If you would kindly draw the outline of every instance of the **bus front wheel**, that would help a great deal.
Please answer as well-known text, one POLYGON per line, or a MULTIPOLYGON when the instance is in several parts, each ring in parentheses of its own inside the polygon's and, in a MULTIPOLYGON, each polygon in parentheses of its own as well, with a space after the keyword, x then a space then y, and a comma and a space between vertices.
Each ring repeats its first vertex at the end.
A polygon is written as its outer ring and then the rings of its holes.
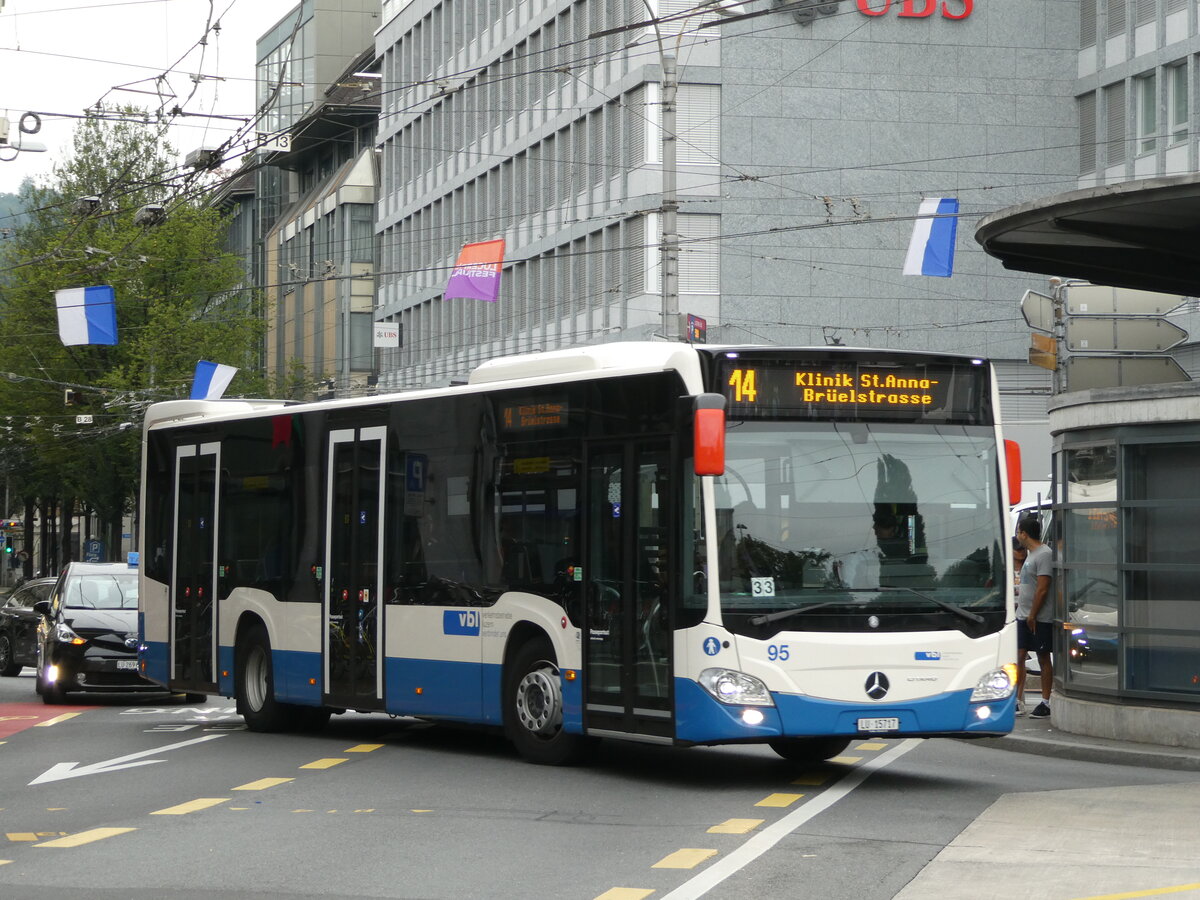
POLYGON ((788 738, 769 741, 769 746, 780 756, 789 761, 801 763, 809 763, 822 761, 842 753, 849 744, 849 739, 837 738, 788 738))
POLYGON ((584 736, 565 732, 562 727, 563 703, 560 674, 551 645, 544 638, 526 642, 517 652, 508 668, 505 692, 505 716, 508 735, 523 758, 534 763, 546 765, 566 765, 582 761, 592 742, 584 736))

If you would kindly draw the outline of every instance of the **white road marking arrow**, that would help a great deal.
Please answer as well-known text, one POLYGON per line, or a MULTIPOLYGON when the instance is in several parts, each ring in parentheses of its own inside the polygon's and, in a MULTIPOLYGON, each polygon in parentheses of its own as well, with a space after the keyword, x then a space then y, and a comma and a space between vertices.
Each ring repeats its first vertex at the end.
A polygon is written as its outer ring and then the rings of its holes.
POLYGON ((127 755, 113 759, 81 766, 76 762, 58 763, 29 783, 29 786, 70 778, 111 772, 166 761, 161 759, 142 759, 145 757, 223 737, 226 734, 214 734, 127 755))

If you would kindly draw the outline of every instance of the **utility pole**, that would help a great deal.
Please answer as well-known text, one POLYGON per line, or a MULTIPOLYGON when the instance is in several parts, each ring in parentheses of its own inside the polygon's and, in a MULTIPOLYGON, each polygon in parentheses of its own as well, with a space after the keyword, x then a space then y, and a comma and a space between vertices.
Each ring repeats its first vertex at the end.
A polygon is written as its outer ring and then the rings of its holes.
POLYGON ((677 150, 676 123, 677 69, 675 55, 663 52, 662 59, 662 281, 662 301, 663 331, 668 340, 679 340, 679 235, 677 229, 677 215, 678 211, 676 154, 677 150))

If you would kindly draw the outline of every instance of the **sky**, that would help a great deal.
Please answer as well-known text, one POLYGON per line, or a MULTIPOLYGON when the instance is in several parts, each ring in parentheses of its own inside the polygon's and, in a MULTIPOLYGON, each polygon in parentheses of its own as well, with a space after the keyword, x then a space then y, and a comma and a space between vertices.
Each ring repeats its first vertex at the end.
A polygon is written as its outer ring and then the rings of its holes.
MULTIPOLYGON (((156 79, 166 73, 167 108, 180 103, 185 112, 250 117, 255 107, 254 86, 255 41, 295 6, 298 0, 0 0, 0 115, 10 119, 9 144, 27 138, 47 146, 46 152, 0 151, 0 193, 15 193, 25 177, 48 178, 53 164, 62 159, 79 116, 89 107, 134 105, 156 109, 161 105, 156 79), (39 113, 42 125, 38 134, 21 135, 17 125, 27 111, 39 113), (221 27, 209 33, 207 44, 199 47, 210 19, 221 27)), ((203 146, 218 146, 243 123, 193 116, 172 127, 170 141, 181 154, 203 146)))

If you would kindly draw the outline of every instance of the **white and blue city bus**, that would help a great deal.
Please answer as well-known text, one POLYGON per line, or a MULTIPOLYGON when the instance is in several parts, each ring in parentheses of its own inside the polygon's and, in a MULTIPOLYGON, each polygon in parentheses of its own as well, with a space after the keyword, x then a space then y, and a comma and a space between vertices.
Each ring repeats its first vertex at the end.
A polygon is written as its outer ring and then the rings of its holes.
POLYGON ((555 764, 576 759, 600 736, 685 745, 765 742, 787 759, 810 760, 837 755, 852 737, 1000 735, 1013 727, 1016 652, 1007 523, 1011 472, 997 422, 998 397, 990 365, 968 357, 846 348, 707 347, 665 343, 621 343, 501 359, 482 364, 462 386, 303 404, 247 400, 166 402, 148 409, 144 436, 140 606, 143 673, 172 690, 232 696, 251 730, 312 729, 347 709, 503 728, 526 759, 555 764))

